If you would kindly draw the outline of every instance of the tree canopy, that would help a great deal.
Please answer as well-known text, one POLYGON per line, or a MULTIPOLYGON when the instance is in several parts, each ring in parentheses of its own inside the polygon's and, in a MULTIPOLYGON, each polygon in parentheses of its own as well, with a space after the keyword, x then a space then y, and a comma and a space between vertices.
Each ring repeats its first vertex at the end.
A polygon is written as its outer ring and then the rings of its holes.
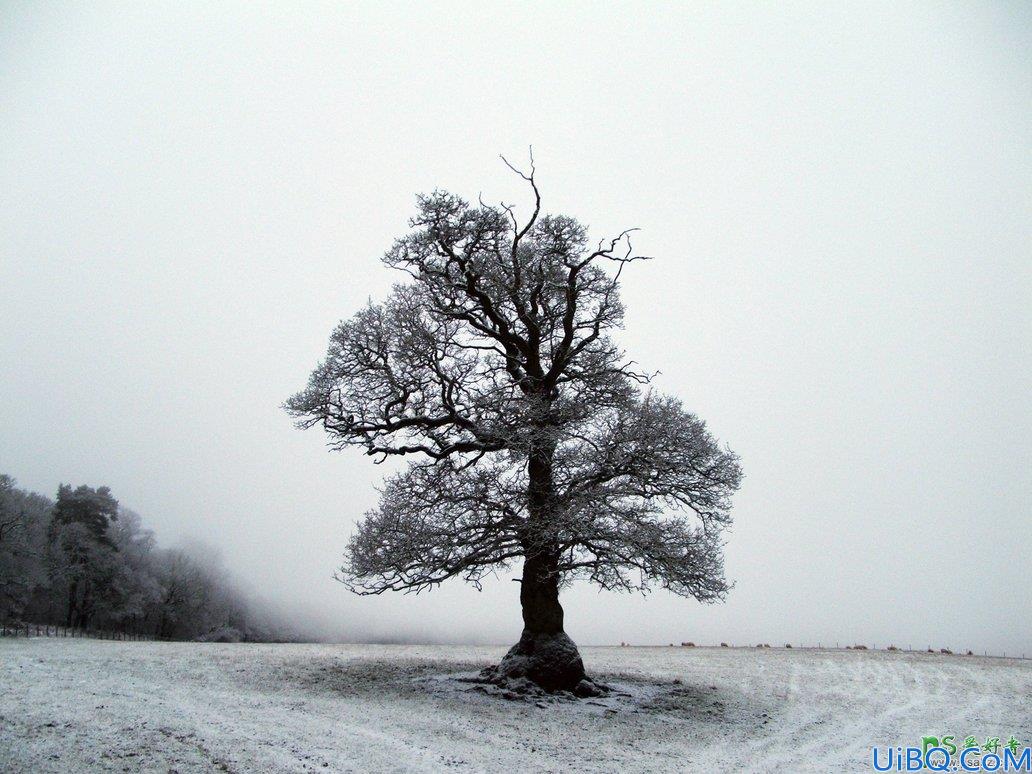
POLYGON ((472 204, 444 190, 418 197, 410 232, 396 241, 382 260, 407 276, 382 303, 372 303, 335 327, 326 357, 287 407, 301 427, 323 426, 333 448, 359 447, 378 461, 401 454, 412 459, 406 469, 387 478, 378 507, 366 514, 349 545, 340 577, 358 593, 425 589, 457 575, 477 585, 485 575, 517 559, 546 554, 554 558, 547 571, 564 583, 580 575, 607 589, 647 589, 653 584, 706 602, 722 598, 728 587, 723 571, 721 532, 731 523, 731 496, 742 480, 739 462, 677 398, 654 392, 648 375, 627 358, 613 336, 624 320, 618 285, 624 268, 644 258, 633 253, 631 230, 592 244, 583 225, 569 216, 544 214, 533 170, 525 175, 536 201, 531 216, 521 225, 511 205, 472 204))

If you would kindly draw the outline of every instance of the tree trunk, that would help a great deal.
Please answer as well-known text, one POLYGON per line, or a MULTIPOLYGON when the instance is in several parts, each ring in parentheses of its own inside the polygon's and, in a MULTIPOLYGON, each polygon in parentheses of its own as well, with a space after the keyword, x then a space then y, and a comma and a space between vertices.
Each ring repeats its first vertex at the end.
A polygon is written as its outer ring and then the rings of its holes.
POLYGON ((544 441, 532 445, 528 461, 529 486, 528 491, 529 518, 523 541, 525 556, 520 596, 524 626, 520 641, 512 647, 491 675, 501 679, 526 678, 549 691, 574 690, 585 677, 582 660, 576 646, 563 630, 563 610, 559 601, 559 550, 556 530, 554 485, 552 475, 552 459, 555 449, 554 442, 544 441))
POLYGON ((555 556, 530 555, 525 560, 521 588, 521 600, 524 623, 524 628, 519 642, 511 648, 495 671, 496 676, 504 679, 527 678, 548 691, 562 690, 575 691, 586 677, 581 657, 576 646, 563 629, 563 611, 558 598, 558 576, 555 570, 557 560, 555 556))
POLYGON ((76 618, 75 618, 78 580, 73 580, 69 587, 67 617, 66 626, 71 627, 76 624, 76 618))
POLYGON ((521 584, 520 597, 525 628, 533 632, 545 634, 555 634, 563 631, 563 610, 558 598, 558 588, 557 557, 552 556, 530 555, 525 560, 521 584))

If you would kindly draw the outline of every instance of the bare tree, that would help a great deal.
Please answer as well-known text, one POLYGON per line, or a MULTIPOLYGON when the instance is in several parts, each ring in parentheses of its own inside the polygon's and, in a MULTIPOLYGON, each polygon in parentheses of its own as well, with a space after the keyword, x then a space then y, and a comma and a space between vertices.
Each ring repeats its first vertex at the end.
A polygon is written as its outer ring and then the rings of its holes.
POLYGON ((381 304, 371 304, 333 330, 326 359, 313 371, 307 388, 285 404, 302 429, 322 424, 336 450, 357 446, 379 461, 399 454, 413 458, 405 472, 388 477, 378 508, 367 513, 349 544, 339 578, 359 594, 425 589, 457 576, 478 586, 486 574, 522 560, 523 635, 496 670, 500 677, 526 676, 547 689, 573 689, 585 676, 578 650, 564 632, 561 585, 582 576, 607 589, 646 590, 652 584, 704 601, 720 600, 728 588, 723 572, 721 532, 730 522, 730 499, 742 478, 736 455, 718 445, 699 419, 684 410, 678 400, 651 392, 648 375, 636 369, 609 335, 624 318, 618 290, 622 269, 636 260, 628 231, 591 246, 584 227, 571 217, 543 214, 532 159, 529 173, 510 167, 527 181, 535 199, 531 217, 520 224, 511 205, 473 205, 443 190, 419 198, 411 233, 395 242, 383 262, 409 276, 381 304))

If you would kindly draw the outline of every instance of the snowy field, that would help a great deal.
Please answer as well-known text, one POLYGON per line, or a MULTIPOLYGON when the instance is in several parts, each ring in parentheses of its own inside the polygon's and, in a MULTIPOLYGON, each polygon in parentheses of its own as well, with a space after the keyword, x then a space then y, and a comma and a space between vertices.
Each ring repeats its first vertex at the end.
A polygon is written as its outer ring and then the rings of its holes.
POLYGON ((444 771, 870 771, 870 746, 918 744, 923 734, 1032 737, 1032 661, 910 653, 700 648, 583 648, 587 670, 625 694, 597 701, 505 699, 448 676, 471 672, 501 658, 503 647, 202 644, 39 639, 0 640, 0 768, 4 771, 444 771))

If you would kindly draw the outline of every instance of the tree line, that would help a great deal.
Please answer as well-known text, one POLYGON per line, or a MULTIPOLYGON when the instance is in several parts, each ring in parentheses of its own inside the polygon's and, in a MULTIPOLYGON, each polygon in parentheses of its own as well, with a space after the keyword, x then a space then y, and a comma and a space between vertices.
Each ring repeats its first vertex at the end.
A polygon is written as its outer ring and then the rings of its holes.
POLYGON ((140 515, 120 505, 108 487, 60 485, 55 500, 17 487, 14 478, 0 474, 0 620, 8 625, 28 622, 86 629, 101 629, 178 640, 264 640, 288 638, 251 605, 229 577, 215 552, 197 543, 181 548, 159 548, 152 531, 144 527, 140 515))

